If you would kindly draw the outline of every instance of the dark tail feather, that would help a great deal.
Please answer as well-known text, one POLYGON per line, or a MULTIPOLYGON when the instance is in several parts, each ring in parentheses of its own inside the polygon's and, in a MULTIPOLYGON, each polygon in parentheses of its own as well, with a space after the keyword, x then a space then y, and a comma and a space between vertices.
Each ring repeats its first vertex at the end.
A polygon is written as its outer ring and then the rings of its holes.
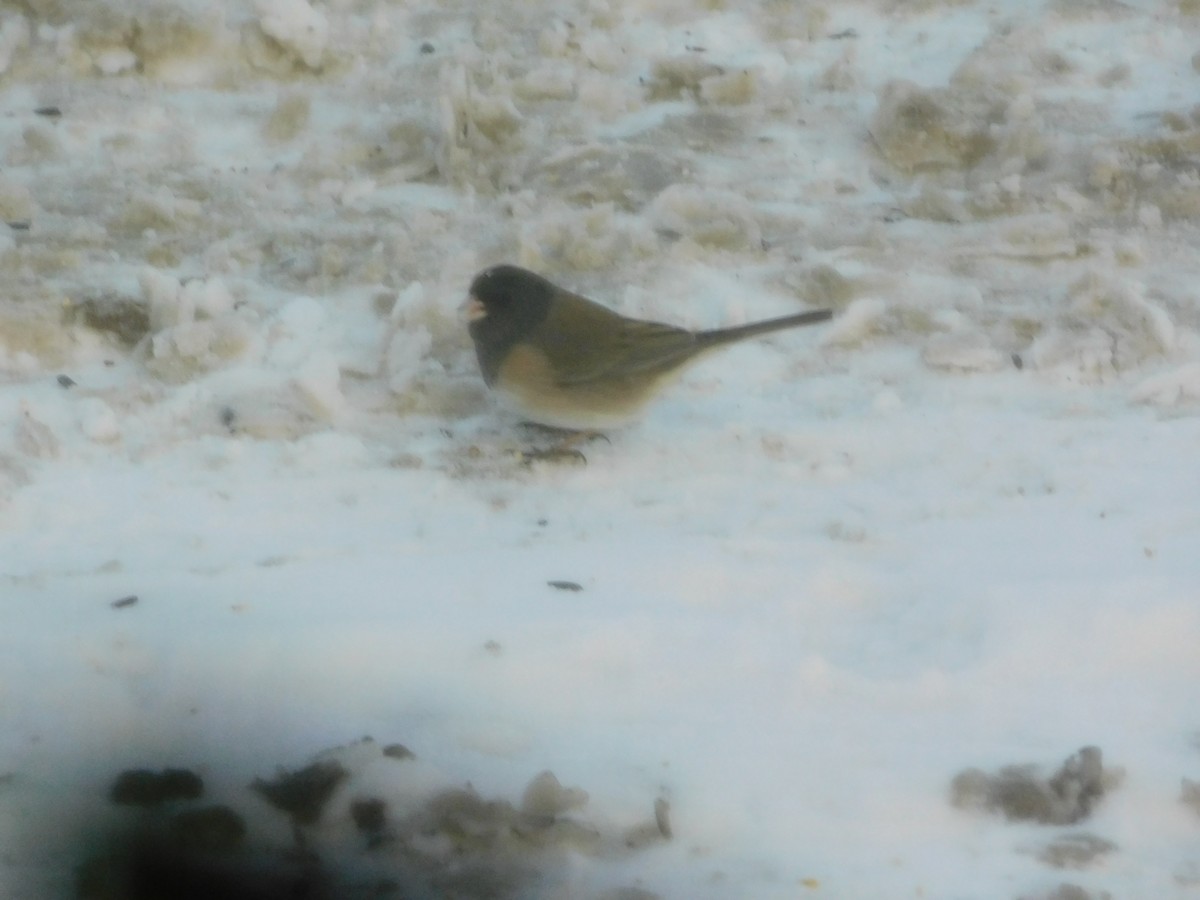
POLYGON ((697 333, 697 342, 702 346, 709 347, 738 341, 748 338, 780 330, 825 322, 832 318, 833 311, 829 309, 821 309, 752 323, 740 326, 710 330, 697 333))

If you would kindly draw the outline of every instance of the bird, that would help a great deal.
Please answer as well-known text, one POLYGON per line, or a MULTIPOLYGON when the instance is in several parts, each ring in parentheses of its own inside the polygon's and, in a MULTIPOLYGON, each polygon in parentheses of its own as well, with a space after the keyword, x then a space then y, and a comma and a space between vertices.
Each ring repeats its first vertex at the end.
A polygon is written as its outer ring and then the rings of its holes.
POLYGON ((746 339, 781 330, 825 322, 832 318, 832 309, 819 309, 732 327, 698 330, 627 317, 554 283, 536 273, 514 265, 500 263, 476 274, 462 307, 484 382, 503 404, 528 422, 570 432, 599 434, 638 420, 647 405, 688 365, 711 351, 746 339))

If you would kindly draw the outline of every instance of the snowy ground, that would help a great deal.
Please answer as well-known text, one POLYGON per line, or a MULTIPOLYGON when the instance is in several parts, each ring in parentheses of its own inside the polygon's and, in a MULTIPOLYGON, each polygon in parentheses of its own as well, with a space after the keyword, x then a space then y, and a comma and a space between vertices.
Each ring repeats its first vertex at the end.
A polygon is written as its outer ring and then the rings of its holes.
MULTIPOLYGON (((107 801, 122 769, 184 767, 203 775, 205 798, 165 804, 168 818, 198 802, 226 804, 250 823, 248 842, 220 865, 253 872, 297 849, 282 816, 247 785, 332 752, 349 773, 303 839, 341 896, 768 898, 1155 898, 1200 896, 1200 790, 1180 784, 1200 778, 1200 10, 1196 2, 545 0, 541 2, 25 0, 0 13, 0 219, 0 518, 0 883, 5 897, 85 896, 76 868, 109 852, 136 813, 107 801), (495 409, 482 386, 457 308, 475 271, 498 260, 521 263, 628 313, 709 328, 821 305, 838 310, 834 324, 736 347, 697 368, 638 426, 586 447, 587 466, 521 466, 518 451, 537 438, 495 409), (1105 795, 1059 824, 1019 821, 950 791, 959 772, 1036 763, 1029 791, 1085 744, 1103 750, 1105 795), (569 789, 535 841, 501 813, 492 824, 429 816, 440 791, 465 787, 520 808, 526 784, 547 769, 569 789), (358 834, 350 810, 363 797, 386 801, 385 834, 358 834), (416 760, 381 754, 400 741, 416 760)), ((114 875, 92 896, 144 897, 114 875)))

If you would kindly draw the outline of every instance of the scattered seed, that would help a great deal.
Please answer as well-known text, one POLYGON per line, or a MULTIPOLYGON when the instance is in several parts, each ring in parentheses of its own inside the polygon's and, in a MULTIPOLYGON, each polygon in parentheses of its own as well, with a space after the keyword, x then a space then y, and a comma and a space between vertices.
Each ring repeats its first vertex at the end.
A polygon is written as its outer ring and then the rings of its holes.
POLYGON ((1053 868, 1082 869, 1098 864, 1104 856, 1117 849, 1117 845, 1111 841, 1093 834, 1083 833, 1076 833, 1061 836, 1051 841, 1036 854, 1040 861, 1053 868))
POLYGON ((385 746, 382 750, 382 754, 386 757, 400 760, 411 759, 415 759, 415 754, 403 744, 397 743, 392 743, 385 746))
POLYGON ((662 836, 667 839, 671 839, 673 834, 670 822, 670 806, 667 800, 663 798, 659 798, 655 800, 654 807, 655 821, 662 836))

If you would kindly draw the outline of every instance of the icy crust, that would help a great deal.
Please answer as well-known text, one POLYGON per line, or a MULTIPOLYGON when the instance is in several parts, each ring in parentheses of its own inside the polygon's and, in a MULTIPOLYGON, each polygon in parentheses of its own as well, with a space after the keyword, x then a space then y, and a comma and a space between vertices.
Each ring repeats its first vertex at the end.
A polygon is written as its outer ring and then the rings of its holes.
MULTIPOLYGON (((807 221, 771 218, 756 179, 729 185, 720 159, 744 154, 757 133, 754 172, 777 186, 782 175, 821 191, 830 183, 819 171, 796 175, 791 141, 763 141, 764 129, 816 115, 853 123, 838 101, 852 87, 870 89, 875 73, 854 47, 869 38, 829 26, 827 9, 763 7, 773 34, 751 63, 733 51, 733 34, 747 36, 746 17, 714 14, 707 41, 683 42, 668 18, 660 34, 637 26, 636 13, 594 4, 545 16, 524 10, 510 19, 482 14, 466 32, 452 16, 386 15, 295 0, 264 0, 220 10, 208 4, 92 3, 81 13, 50 2, 9 18, 1 34, 13 73, 30 81, 70 73, 81 87, 116 75, 216 87, 301 81, 256 115, 266 136, 288 148, 285 172, 258 203, 276 203, 279 191, 309 202, 323 195, 378 222, 387 186, 417 179, 510 198, 522 221, 519 243, 493 249, 563 273, 633 265, 642 270, 665 253, 700 259, 715 250, 771 272, 801 253, 807 221), (324 135, 332 103, 351 85, 389 110, 378 124, 363 118, 335 128, 335 144, 324 135), (814 68, 827 59, 846 72, 840 81, 814 68), (762 249, 781 237, 787 248, 765 256, 762 249), (602 138, 606 125, 621 129, 621 138, 602 138), (642 223, 627 218, 648 208, 642 223)), ((1087 232, 1108 226, 1152 232, 1174 222, 1193 222, 1200 207, 1200 184, 1191 165, 1200 132, 1189 108, 1152 110, 1158 125, 1117 114, 1139 95, 1131 67, 1115 46, 1060 47, 1060 29, 1079 27, 1081 15, 1066 6, 1037 21, 999 21, 942 85, 890 78, 874 86, 877 102, 858 152, 873 153, 896 177, 891 202, 907 215, 950 225, 982 220, 997 226, 985 252, 1030 261, 1074 258, 1081 269, 1097 249, 1087 232)), ((206 153, 170 159, 196 141, 186 124, 157 103, 146 97, 149 131, 90 135, 75 106, 64 123, 31 122, 10 154, 19 163, 74 160, 94 140, 141 157, 158 130, 162 155, 122 199, 105 204, 107 227, 135 239, 153 236, 141 255, 176 268, 227 236, 213 233, 247 215, 246 194, 217 198, 196 181, 206 153)), ((857 209, 876 192, 859 172, 847 171, 835 181, 834 201, 823 203, 825 245, 882 270, 881 251, 898 250, 857 209)), ((333 286, 395 277, 395 266, 340 247, 335 236, 316 262, 333 286)), ((12 219, 31 220, 38 202, 23 180, 13 176, 0 198, 12 219)), ((1116 8, 1081 16, 1091 31, 1143 25, 1116 8)), ((1090 337, 1076 353, 1083 374, 1095 369, 1090 337)), ((884 285, 902 303, 911 288, 902 281, 884 285)), ((103 185, 78 192, 103 202, 103 185)))
MULTIPOLYGON (((265 0, 221 8, 202 3, 34 4, 0 24, 0 61, 31 100, 8 124, 8 167, 0 184, 3 218, 30 228, 12 236, 0 262, 27 303, 5 304, 2 362, 11 370, 69 364, 86 336, 60 331, 60 313, 130 293, 95 283, 130 284, 147 265, 181 281, 250 273, 274 286, 308 295, 403 289, 419 280, 441 297, 455 292, 478 261, 505 256, 556 275, 623 270, 645 282, 669 265, 740 266, 764 292, 822 302, 803 288, 810 272, 852 273, 864 303, 882 302, 866 330, 842 329, 830 345, 848 350, 894 340, 916 344, 929 367, 945 373, 1000 371, 1014 360, 1062 381, 1104 384, 1134 374, 1134 398, 1167 405, 1191 402, 1189 367, 1195 360, 1195 301, 1185 288, 1156 279, 1156 263, 1181 254, 1200 211, 1200 182, 1193 164, 1200 128, 1189 106, 1155 104, 1113 35, 1159 44, 1166 81, 1195 76, 1182 45, 1124 9, 1053 7, 1041 19, 998 18, 941 83, 892 76, 869 57, 878 35, 837 27, 830 9, 763 4, 761 31, 749 15, 670 8, 649 28, 636 10, 597 4, 468 16, 459 11, 377 11, 296 0, 265 0), (477 221, 513 221, 467 253, 453 250, 473 215, 448 215, 445 204, 456 195, 493 197, 476 210, 477 221), (224 134, 199 131, 183 109, 196 101, 236 124, 224 134), (907 238, 904 217, 926 222, 937 244, 907 238), (874 110, 858 110, 848 99, 858 90, 874 91, 874 110), (106 157, 122 164, 117 179, 97 168, 106 157), (240 159, 214 179, 213 162, 240 159)), ((170 380, 204 375, 260 342, 272 312, 252 290, 244 314, 155 335, 151 369, 170 380)), ((433 341, 394 339, 388 357, 409 353, 408 371, 427 369, 433 341)), ((462 351, 440 365, 470 367, 462 351)), ((393 389, 416 381, 388 376, 393 389)))
POLYGON ((29 56, 14 61, 20 71, 44 73, 51 68, 78 76, 116 76, 136 72, 172 84, 198 84, 237 75, 240 70, 257 69, 279 75, 320 70, 335 63, 336 54, 330 50, 330 24, 321 4, 313 5, 305 0, 257 0, 245 3, 215 4, 194 0, 163 2, 152 0, 134 4, 105 0, 81 5, 49 1, 26 3, 27 15, 11 17, 9 27, 0 31, 0 48, 38 50, 42 60, 29 56))

